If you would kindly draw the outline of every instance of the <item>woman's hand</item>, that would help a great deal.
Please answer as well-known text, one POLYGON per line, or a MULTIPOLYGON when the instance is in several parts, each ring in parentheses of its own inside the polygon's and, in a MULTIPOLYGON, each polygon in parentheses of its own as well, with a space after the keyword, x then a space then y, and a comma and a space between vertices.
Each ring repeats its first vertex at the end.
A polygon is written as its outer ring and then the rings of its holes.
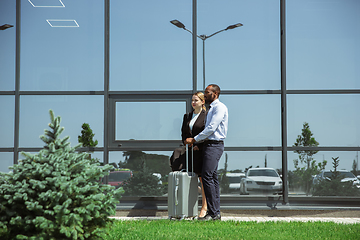
POLYGON ((192 145, 195 141, 195 139, 193 138, 188 138, 185 140, 185 144, 189 144, 189 146, 193 146, 192 145))
POLYGON ((194 150, 199 150, 198 146, 194 146, 193 149, 194 150))

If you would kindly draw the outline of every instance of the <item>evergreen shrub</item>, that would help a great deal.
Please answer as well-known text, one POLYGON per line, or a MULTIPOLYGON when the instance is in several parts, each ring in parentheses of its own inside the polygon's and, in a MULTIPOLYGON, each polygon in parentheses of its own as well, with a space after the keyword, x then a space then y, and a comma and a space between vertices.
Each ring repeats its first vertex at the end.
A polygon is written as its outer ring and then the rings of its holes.
POLYGON ((123 191, 121 188, 116 190, 111 185, 102 185, 99 179, 107 175, 112 166, 108 165, 100 167, 97 160, 87 158, 88 153, 79 153, 75 151, 81 144, 71 148, 67 137, 60 139, 59 135, 65 130, 60 125, 61 118, 59 116, 55 118, 52 110, 50 110, 51 123, 49 125, 51 131, 45 129, 45 135, 40 137, 45 144, 44 148, 34 155, 27 153, 21 153, 26 157, 11 168, 12 172, 0 175, 0 235, 1 239, 88 239, 100 238, 101 230, 110 220, 108 216, 115 214, 116 205, 123 191))

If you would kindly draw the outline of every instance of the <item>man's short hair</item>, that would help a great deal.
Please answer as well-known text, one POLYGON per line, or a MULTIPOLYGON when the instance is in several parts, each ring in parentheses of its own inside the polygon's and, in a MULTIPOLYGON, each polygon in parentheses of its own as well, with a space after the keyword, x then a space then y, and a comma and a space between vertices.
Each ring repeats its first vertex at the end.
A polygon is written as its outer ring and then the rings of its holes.
POLYGON ((215 84, 209 84, 211 85, 208 85, 212 87, 214 92, 216 92, 219 97, 221 91, 219 86, 215 84))

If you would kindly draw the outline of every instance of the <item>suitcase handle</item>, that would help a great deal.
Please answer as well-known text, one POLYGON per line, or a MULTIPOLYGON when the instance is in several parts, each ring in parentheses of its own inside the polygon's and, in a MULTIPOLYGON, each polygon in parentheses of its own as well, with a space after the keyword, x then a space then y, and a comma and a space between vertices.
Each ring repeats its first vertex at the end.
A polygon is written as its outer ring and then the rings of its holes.
POLYGON ((178 185, 176 185, 175 190, 175 206, 179 205, 178 204, 178 185))
MULTIPOLYGON (((188 167, 189 163, 188 158, 189 158, 188 153, 189 155, 189 146, 190 145, 186 144, 186 171, 189 175, 189 165, 188 167)), ((191 154, 192 164, 191 162, 192 166, 192 171, 190 175, 191 176, 192 176, 194 171, 193 166, 193 147, 191 147, 191 154)))

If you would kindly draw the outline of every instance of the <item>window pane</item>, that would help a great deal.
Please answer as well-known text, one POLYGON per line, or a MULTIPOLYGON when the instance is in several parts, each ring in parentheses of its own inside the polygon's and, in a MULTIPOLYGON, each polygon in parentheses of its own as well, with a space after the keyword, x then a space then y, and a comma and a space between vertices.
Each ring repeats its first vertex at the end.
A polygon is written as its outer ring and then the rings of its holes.
POLYGON ((178 90, 191 89, 192 85, 192 54, 191 37, 190 33, 181 30, 170 23, 170 20, 177 19, 182 20, 191 28, 190 24, 192 16, 191 7, 191 1, 161 0, 157 1, 111 1, 111 30, 111 49, 111 53, 110 90, 178 90))
POLYGON ((95 151, 97 152, 92 152, 91 154, 91 158, 96 159, 98 159, 100 163, 101 163, 105 162, 103 161, 103 157, 104 153, 103 152, 95 151))
POLYGON ((13 165, 13 157, 14 153, 10 152, 0 152, 0 172, 6 172, 4 173, 10 172, 10 171, 9 167, 13 165))
POLYGON ((227 105, 229 113, 229 124, 227 137, 225 141, 225 146, 277 146, 281 145, 280 99, 280 95, 244 95, 240 96, 232 95, 220 95, 220 100, 227 105))
POLYGON ((16 27, 15 29, 16 21, 16 1, 0 1, 0 25, 9 24, 15 26, 5 30, 1 30, 0 38, 0 42, 2 47, 1 49, 0 64, 0 90, 6 90, 10 91, 15 90, 15 57, 16 35, 16 27))
POLYGON ((237 171, 239 170, 245 173, 245 169, 251 166, 254 168, 259 167, 267 167, 277 169, 282 169, 282 161, 281 152, 271 151, 260 151, 256 152, 250 151, 227 151, 223 153, 223 154, 219 162, 218 169, 225 169, 226 154, 228 158, 227 167, 227 171, 237 171))
POLYGON ((0 147, 13 147, 14 145, 14 125, 15 105, 14 96, 0 96, 0 131, 2 136, 0 139, 0 147))
MULTIPOLYGON (((208 0, 206 1, 198 1, 198 35, 209 35, 225 28, 230 25, 238 23, 244 24, 244 26, 222 32, 217 35, 207 39, 205 45, 206 85, 213 83, 219 83, 223 90, 246 89, 280 89, 280 23, 279 1, 271 1, 267 0, 255 1, 233 0, 215 1, 217 0, 208 0)), ((203 48, 201 39, 198 42, 198 71, 199 81, 198 86, 203 87, 202 81, 203 77, 202 72, 202 54, 203 48)), ((192 23, 189 18, 188 23, 192 23)))
POLYGON ((21 96, 20 107, 20 147, 37 147, 45 145, 40 139, 39 136, 44 134, 44 129, 49 129, 48 124, 50 121, 49 108, 54 111, 55 116, 61 116, 61 126, 66 127, 60 137, 63 138, 70 135, 71 146, 78 144, 78 137, 81 133, 83 123, 88 123, 95 134, 94 139, 98 140, 98 147, 103 146, 103 128, 104 124, 103 101, 103 96, 21 96))
POLYGON ((35 7, 27 1, 23 1, 22 7, 21 66, 21 90, 103 90, 104 62, 103 54, 104 48, 104 1, 96 1, 78 0, 64 2, 64 7, 35 7))
POLYGON ((116 102, 116 140, 177 140, 181 139, 181 129, 183 117, 186 111, 186 102, 116 102))
POLYGON ((319 146, 360 146, 360 133, 359 120, 360 116, 358 111, 360 103, 360 95, 346 95, 288 95, 288 145, 292 145, 295 143, 297 136, 301 134, 304 122, 309 123, 310 129, 313 134, 313 137, 319 142, 319 146))
POLYGON ((287 1, 287 89, 349 89, 360 88, 360 80, 359 82, 360 71, 359 67, 360 63, 360 45, 359 47, 360 37, 359 25, 360 17, 359 13, 360 7, 360 1, 352 0, 346 1, 340 0, 326 1, 322 0, 318 1, 308 0, 303 1, 287 1))
POLYGON ((245 151, 243 152, 224 152, 219 162, 218 169, 218 174, 221 190, 221 194, 225 194, 230 193, 240 195, 273 195, 282 192, 282 181, 279 175, 281 175, 281 152, 266 151, 260 152, 255 152, 245 151), (254 177, 250 176, 246 177, 245 173, 248 168, 273 168, 271 169, 262 169, 258 176, 254 177), (268 177, 270 171, 274 177, 268 177), (229 182, 229 186, 226 181, 226 177, 229 182))
MULTIPOLYGON (((288 165, 289 173, 288 177, 289 183, 289 192, 292 192, 300 194, 305 194, 306 190, 306 182, 309 182, 308 188, 310 189, 309 195, 317 196, 321 195, 336 196, 352 196, 351 191, 349 194, 348 189, 339 190, 341 183, 335 184, 336 180, 328 179, 331 182, 325 183, 321 182, 324 176, 320 175, 322 169, 313 167, 309 168, 313 170, 310 175, 302 174, 308 169, 306 163, 299 162, 298 168, 304 168, 303 170, 299 169, 296 171, 295 163, 299 158, 299 154, 292 152, 288 152, 288 165), (328 188, 326 190, 322 187, 328 188)), ((359 166, 359 155, 357 151, 349 152, 321 151, 311 156, 311 161, 315 162, 314 166, 315 166, 326 161, 325 170, 327 176, 333 174, 329 171, 335 171, 334 166, 334 158, 338 162, 337 171, 341 171, 343 173, 351 176, 347 179, 341 178, 341 182, 354 181, 353 185, 358 185, 360 190, 360 186, 354 177, 360 175, 359 166)), ((356 188, 352 190, 356 192, 356 188)), ((346 188, 351 188, 351 185, 346 188)))

